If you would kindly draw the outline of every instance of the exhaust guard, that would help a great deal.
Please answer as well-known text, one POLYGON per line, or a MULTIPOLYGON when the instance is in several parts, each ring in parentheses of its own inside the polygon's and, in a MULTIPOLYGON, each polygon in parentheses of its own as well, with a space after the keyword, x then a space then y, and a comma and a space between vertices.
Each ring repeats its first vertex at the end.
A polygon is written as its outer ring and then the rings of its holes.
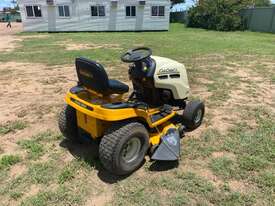
POLYGON ((151 158, 153 160, 172 161, 178 160, 180 157, 180 135, 178 129, 174 128, 172 128, 167 131, 167 133, 162 137, 162 141, 161 143, 153 154, 151 158))

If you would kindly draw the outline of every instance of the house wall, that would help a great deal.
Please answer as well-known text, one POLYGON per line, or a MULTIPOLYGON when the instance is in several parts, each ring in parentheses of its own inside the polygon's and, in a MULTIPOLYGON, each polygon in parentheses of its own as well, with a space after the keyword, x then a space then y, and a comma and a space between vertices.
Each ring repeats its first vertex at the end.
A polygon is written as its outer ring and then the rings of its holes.
POLYGON ((148 30, 168 30, 169 28, 170 0, 147 0, 145 6, 140 6, 138 0, 118 0, 118 4, 115 8, 111 6, 111 0, 55 0, 54 6, 47 5, 46 0, 19 0, 19 6, 21 11, 23 26, 25 31, 125 31, 148 30), (26 17, 25 5, 40 5, 42 8, 42 18, 32 18, 26 17), (91 17, 91 5, 101 5, 105 6, 105 17, 91 17), (151 6, 155 6, 165 6, 165 16, 151 17, 151 6), (59 17, 58 12, 58 5, 70 5, 70 17, 59 17), (125 6, 136 5, 136 17, 126 17, 125 10, 125 6))

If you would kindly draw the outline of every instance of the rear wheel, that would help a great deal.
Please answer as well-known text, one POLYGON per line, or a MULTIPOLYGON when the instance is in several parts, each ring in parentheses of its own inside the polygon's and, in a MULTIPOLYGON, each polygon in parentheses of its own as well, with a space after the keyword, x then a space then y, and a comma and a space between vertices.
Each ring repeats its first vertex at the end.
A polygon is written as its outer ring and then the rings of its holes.
POLYGON ((149 147, 149 136, 147 131, 145 127, 141 123, 135 122, 129 123, 122 123, 112 126, 103 137, 100 143, 99 150, 99 155, 101 162, 106 169, 113 173, 117 175, 126 175, 131 173, 139 167, 143 161, 149 147))
POLYGON ((60 113, 58 121, 59 127, 60 130, 64 137, 65 137, 70 140, 74 141, 78 140, 78 130, 77 125, 76 110, 72 107, 69 105, 65 104, 61 112, 60 113))
POLYGON ((183 113, 183 123, 184 125, 187 129, 187 131, 192 131, 199 127, 201 124, 202 123, 205 111, 205 106, 203 102, 197 100, 195 101, 191 101, 187 104, 183 113))

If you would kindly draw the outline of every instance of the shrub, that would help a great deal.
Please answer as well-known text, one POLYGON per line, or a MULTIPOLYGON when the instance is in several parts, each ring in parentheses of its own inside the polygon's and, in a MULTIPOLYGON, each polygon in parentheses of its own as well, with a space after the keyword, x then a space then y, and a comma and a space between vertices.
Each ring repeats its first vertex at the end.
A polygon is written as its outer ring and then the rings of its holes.
POLYGON ((264 5, 268 5, 268 0, 259 0, 252 5, 251 1, 245 0, 201 0, 197 5, 189 10, 188 15, 188 21, 187 26, 221 31, 230 31, 241 30, 245 29, 245 24, 242 20, 240 12, 243 9, 248 7, 258 5, 262 6, 264 5))

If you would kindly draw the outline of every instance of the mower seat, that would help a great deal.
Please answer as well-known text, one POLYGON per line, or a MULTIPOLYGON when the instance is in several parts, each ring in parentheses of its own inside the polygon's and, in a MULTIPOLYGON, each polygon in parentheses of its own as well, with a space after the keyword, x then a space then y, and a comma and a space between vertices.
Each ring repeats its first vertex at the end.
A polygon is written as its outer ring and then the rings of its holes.
POLYGON ((95 91, 104 95, 117 94, 121 94, 125 93, 129 91, 129 87, 125 84, 117 80, 111 79, 109 79, 107 74, 103 66, 100 64, 94 61, 89 60, 85 58, 79 57, 81 58, 76 58, 75 65, 76 63, 76 68, 79 81, 79 84, 84 86, 91 90, 95 91))

